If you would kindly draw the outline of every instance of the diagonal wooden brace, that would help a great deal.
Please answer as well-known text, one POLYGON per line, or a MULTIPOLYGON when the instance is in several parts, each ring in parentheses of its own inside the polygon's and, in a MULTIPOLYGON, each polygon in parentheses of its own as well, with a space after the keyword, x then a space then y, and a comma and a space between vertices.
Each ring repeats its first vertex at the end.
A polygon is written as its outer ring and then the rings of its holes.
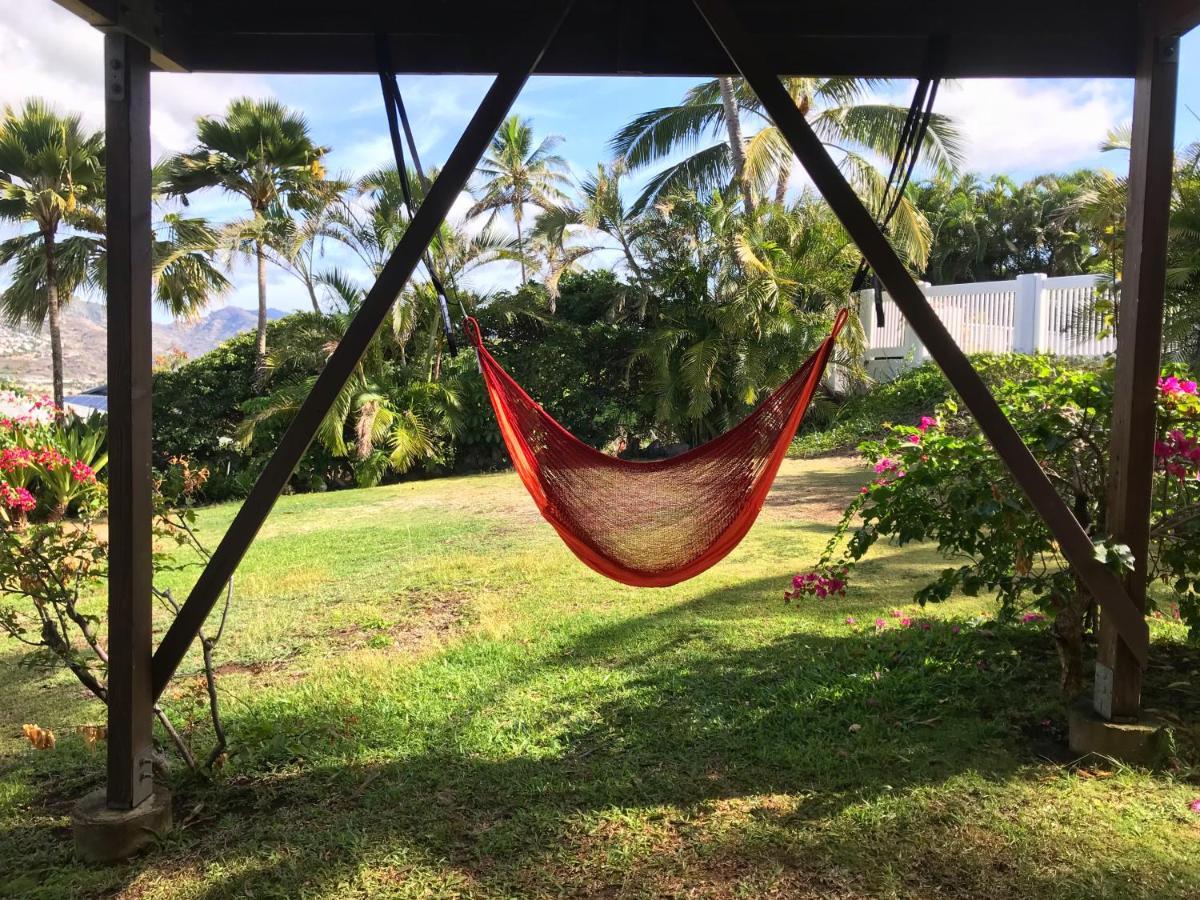
POLYGON ((787 92, 778 76, 767 67, 726 0, 693 0, 711 30, 753 90, 818 189, 879 278, 928 351, 977 420, 981 428, 1059 544, 1064 555, 1115 627, 1133 655, 1144 667, 1148 651, 1148 626, 1117 574, 1096 558, 1093 542, 1053 486, 968 359, 929 304, 920 289, 787 92))
POLYGON ((528 30, 526 43, 514 49, 509 67, 499 73, 354 318, 197 581, 153 657, 153 694, 160 696, 272 508, 314 438, 321 423, 356 366, 474 170, 475 166, 575 2, 564 0, 528 30))

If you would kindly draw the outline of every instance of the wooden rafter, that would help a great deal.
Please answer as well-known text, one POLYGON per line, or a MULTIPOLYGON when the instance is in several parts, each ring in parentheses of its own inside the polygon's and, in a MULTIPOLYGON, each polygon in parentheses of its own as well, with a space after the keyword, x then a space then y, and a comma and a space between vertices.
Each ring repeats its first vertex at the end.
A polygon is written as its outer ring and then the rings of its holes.
MULTIPOLYGON (((954 0, 927 0, 899 5, 887 0, 859 0, 853 4, 811 0, 736 0, 736 13, 752 28, 757 50, 775 73, 897 77, 918 75, 923 48, 930 35, 943 34, 953 43, 943 71, 947 77, 1038 76, 1133 76, 1136 59, 1135 27, 1140 0, 1010 0, 1000 15, 992 5, 954 0)), ((280 4, 259 0, 57 0, 60 4, 103 28, 125 28, 155 49, 155 64, 174 64, 192 71, 323 72, 372 72, 374 35, 388 34, 399 71, 414 73, 495 73, 503 63, 506 45, 520 38, 520 28, 537 5, 529 0, 498 4, 481 0, 418 4, 379 3, 375 0, 294 0, 280 16, 280 4)), ((539 74, 645 74, 708 77, 730 68, 727 57, 704 25, 696 20, 689 0, 579 0, 576 10, 539 65, 539 74)), ((1188 20, 1194 0, 1157 0, 1178 8, 1180 21, 1188 20)))

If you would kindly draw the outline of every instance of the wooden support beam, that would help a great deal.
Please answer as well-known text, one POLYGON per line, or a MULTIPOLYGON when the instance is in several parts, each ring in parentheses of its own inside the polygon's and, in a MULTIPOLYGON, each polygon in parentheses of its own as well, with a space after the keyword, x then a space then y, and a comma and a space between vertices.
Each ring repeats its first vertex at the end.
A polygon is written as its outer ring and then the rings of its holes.
POLYGON ((1155 11, 1161 26, 1158 30, 1159 36, 1181 35, 1200 25, 1200 0, 1158 0, 1157 7, 1155 11))
POLYGON ((105 36, 107 212, 108 396, 109 505, 107 805, 115 809, 135 808, 152 795, 152 557, 151 384, 152 362, 151 323, 152 282, 151 261, 150 56, 148 47, 122 32, 105 36))
POLYGON ((464 188, 483 153, 572 6, 574 0, 564 0, 551 10, 540 8, 522 44, 513 45, 511 61, 496 78, 345 333, 198 580, 154 656, 153 695, 159 697, 179 665, 222 590, 237 567, 312 440, 329 409, 366 350, 454 202, 464 188))
MULTIPOLYGON (((1156 395, 1161 356, 1168 233, 1172 187, 1178 68, 1178 38, 1164 30, 1156 18, 1142 23, 1138 73, 1135 80, 1124 261, 1120 290, 1107 515, 1107 527, 1114 540, 1129 546, 1135 558, 1134 569, 1125 583, 1137 609, 1145 610, 1156 427, 1156 395)), ((1134 719, 1139 713, 1142 669, 1120 635, 1119 625, 1105 612, 1101 617, 1093 700, 1096 712, 1108 719, 1134 719)))
POLYGON ((733 62, 754 91, 822 195, 872 267, 932 357, 937 362, 1060 545, 1064 555, 1103 608, 1138 661, 1144 662, 1148 648, 1148 629, 1140 610, 1134 605, 1117 575, 1095 557, 1093 542, 1061 498, 974 368, 929 304, 920 289, 774 73, 763 60, 726 0, 693 0, 733 62))

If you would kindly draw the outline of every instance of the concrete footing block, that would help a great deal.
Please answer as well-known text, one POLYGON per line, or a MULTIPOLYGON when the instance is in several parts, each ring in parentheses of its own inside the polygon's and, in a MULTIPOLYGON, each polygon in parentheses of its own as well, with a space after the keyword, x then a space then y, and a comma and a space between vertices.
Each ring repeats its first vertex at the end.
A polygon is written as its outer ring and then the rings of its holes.
POLYGON ((72 825, 76 852, 82 861, 98 863, 113 863, 129 859, 170 831, 172 827, 171 793, 164 787, 158 786, 152 796, 132 810, 111 809, 107 806, 104 788, 92 792, 79 801, 72 814, 72 825))
POLYGON ((1069 743, 1071 751, 1079 755, 1094 753, 1132 764, 1147 766, 1153 765, 1162 759, 1167 747, 1169 735, 1163 722, 1153 717, 1145 715, 1133 722, 1109 721, 1100 716, 1088 702, 1082 701, 1072 707, 1069 714, 1069 743))

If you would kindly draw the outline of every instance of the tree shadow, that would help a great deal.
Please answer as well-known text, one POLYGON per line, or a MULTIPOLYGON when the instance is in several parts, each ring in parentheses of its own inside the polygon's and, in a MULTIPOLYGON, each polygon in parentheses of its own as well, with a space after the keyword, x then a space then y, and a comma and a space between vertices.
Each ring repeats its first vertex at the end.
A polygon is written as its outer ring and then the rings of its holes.
POLYGON ((132 863, 118 876, 126 886, 145 873, 208 867, 204 899, 331 893, 363 876, 382 894, 431 881, 447 894, 641 896, 707 883, 717 895, 764 879, 790 897, 933 891, 954 896, 1011 895, 994 879, 1018 874, 1026 896, 1063 896, 1077 869, 1042 874, 1013 859, 1002 842, 975 842, 958 854, 955 872, 942 872, 938 841, 953 841, 957 825, 926 808, 906 825, 866 818, 858 832, 829 824, 968 774, 988 786, 1027 778, 1040 750, 1027 737, 1045 712, 1032 697, 1054 697, 1055 661, 1047 635, 1030 629, 961 628, 949 623, 817 633, 780 627, 749 648, 724 639, 732 620, 761 616, 747 601, 778 585, 766 577, 633 618, 601 623, 552 645, 507 681, 481 683, 439 719, 414 724, 393 697, 369 696, 351 709, 342 698, 303 692, 288 702, 231 709, 230 730, 247 742, 271 728, 225 785, 182 791, 179 816, 186 824, 150 857, 132 863), (921 828, 933 865, 913 859, 890 888, 868 864, 877 841, 891 839, 897 827, 921 828), (556 700, 525 724, 505 720, 509 693, 552 689, 556 700), (462 736, 501 728, 510 738, 525 728, 532 738, 493 749, 462 736), (398 753, 388 747, 388 728, 420 729, 419 738, 398 753))

